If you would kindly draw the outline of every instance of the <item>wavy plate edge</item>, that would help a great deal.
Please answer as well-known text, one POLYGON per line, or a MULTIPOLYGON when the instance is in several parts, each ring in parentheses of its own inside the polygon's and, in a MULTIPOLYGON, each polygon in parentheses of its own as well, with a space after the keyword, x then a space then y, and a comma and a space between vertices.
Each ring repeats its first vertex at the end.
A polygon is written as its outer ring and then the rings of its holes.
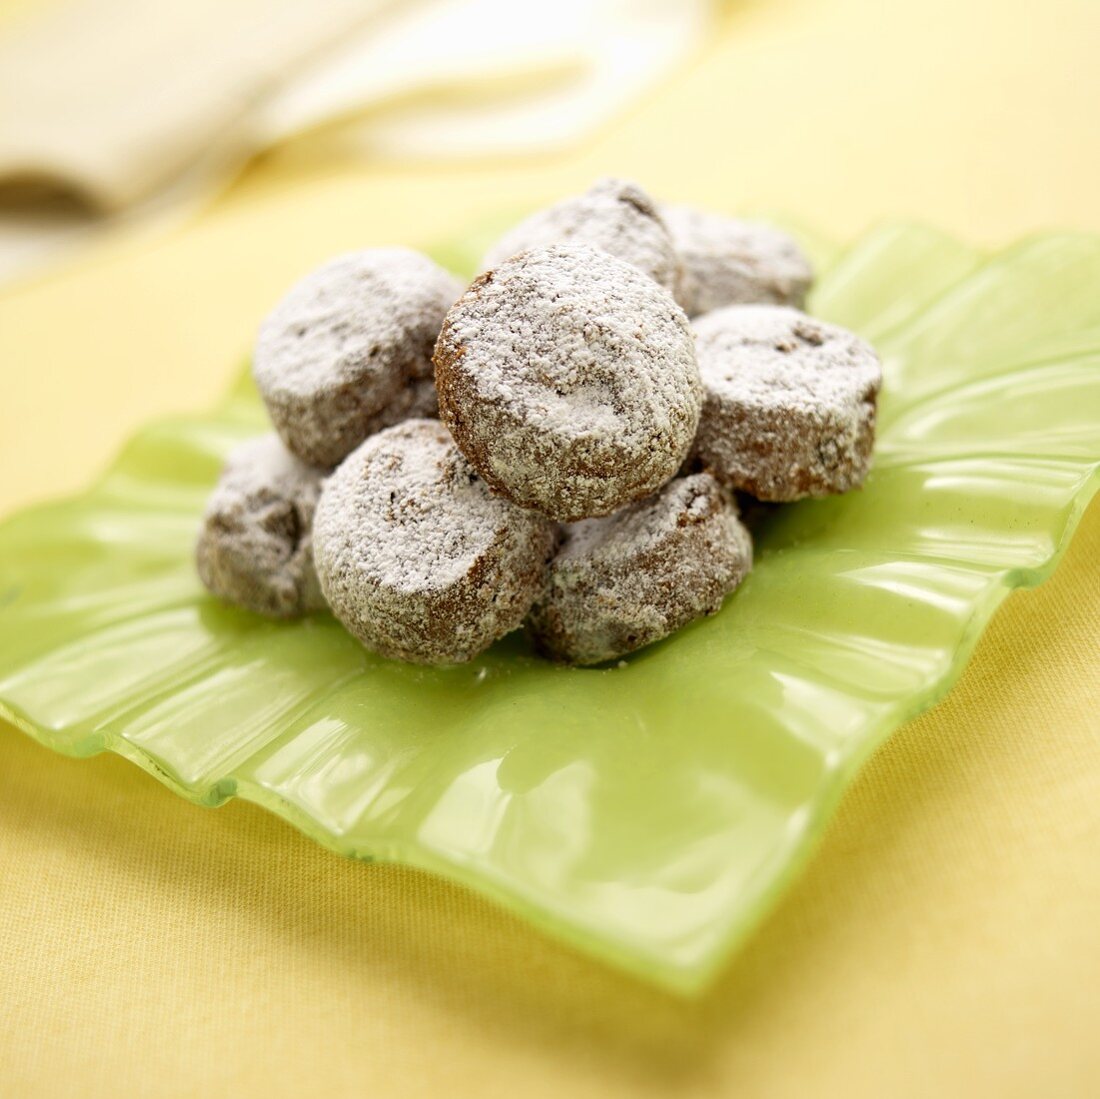
MULTIPOLYGON (((762 864, 758 876, 768 882, 745 907, 752 914, 734 926, 706 966, 686 970, 652 954, 643 969, 636 951, 619 949, 613 939, 601 938, 601 960, 612 962, 635 979, 651 981, 673 994, 692 998, 704 991, 769 915, 810 860, 823 836, 824 828, 862 767, 900 727, 926 712, 950 693, 970 662, 975 647, 1004 600, 1016 590, 1035 588, 1054 573, 1088 507, 1100 488, 1100 468, 1094 468, 1076 494, 1056 550, 1040 568, 1009 570, 990 586, 988 595, 972 614, 947 671, 911 700, 870 727, 864 745, 842 757, 826 792, 785 847, 778 848, 772 864, 762 864), (767 873, 776 862, 781 869, 767 873)), ((69 758, 87 759, 109 752, 130 761, 188 803, 215 809, 235 799, 248 802, 268 811, 336 855, 362 862, 398 865, 433 874, 502 906, 551 937, 592 959, 592 942, 577 923, 560 923, 544 909, 482 868, 469 875, 464 862, 447 860, 418 844, 380 843, 370 851, 342 847, 339 835, 318 826, 315 820, 292 803, 258 785, 221 782, 195 793, 118 735, 103 736, 91 751, 72 750, 0 700, 0 717, 45 747, 69 758)))
MULTIPOLYGON (((399 865, 434 874, 505 907, 507 911, 586 956, 594 958, 594 940, 599 940, 599 961, 610 964, 636 979, 681 996, 696 996, 708 988, 738 950, 753 935, 809 861, 823 837, 824 828, 867 760, 903 725, 933 708, 956 686, 994 614, 1013 591, 1037 587, 1055 572, 1087 509, 1100 488, 1100 463, 1081 461, 1082 475, 1069 503, 1054 549, 1039 566, 991 570, 989 585, 969 616, 946 668, 920 691, 889 708, 866 726, 865 735, 855 748, 839 754, 827 786, 783 845, 776 848, 771 861, 761 864, 754 880, 766 883, 759 889, 746 888, 745 918, 733 923, 704 965, 680 966, 664 955, 640 953, 637 947, 625 949, 599 928, 587 929, 580 921, 564 922, 503 879, 479 866, 474 872, 464 860, 444 858, 421 844, 386 841, 349 848, 341 843, 342 836, 318 824, 307 812, 261 785, 225 780, 192 790, 117 733, 94 734, 74 743, 58 737, 0 699, 0 718, 49 749, 70 758, 90 758, 108 751, 130 761, 187 802, 213 809, 236 799, 252 803, 275 815, 332 853, 359 861, 399 865)), ((115 472, 133 438, 125 441, 108 466, 84 491, 15 510, 4 521, 85 497, 103 488, 115 472)), ((240 399, 240 382, 235 380, 221 401, 205 414, 218 413, 232 420, 240 399)), ((889 221, 858 237, 855 246, 877 231, 903 229, 911 223, 889 221)), ((1012 243, 1010 249, 1049 234, 1035 233, 1012 243)), ((144 425, 143 430, 181 419, 169 416, 144 425)), ((844 250, 833 254, 834 261, 848 253, 844 250)))

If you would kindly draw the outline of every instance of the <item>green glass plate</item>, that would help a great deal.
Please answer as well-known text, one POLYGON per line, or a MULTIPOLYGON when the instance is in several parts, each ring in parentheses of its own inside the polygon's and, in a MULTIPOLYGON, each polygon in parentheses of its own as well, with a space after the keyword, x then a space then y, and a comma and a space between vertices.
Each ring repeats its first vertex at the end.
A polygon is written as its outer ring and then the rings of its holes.
MULTIPOLYGON (((74 756, 115 750, 195 802, 214 806, 234 796, 258 802, 343 855, 413 864, 463 882, 590 953, 674 990, 702 989, 767 910, 803 862, 857 768, 894 728, 937 700, 956 678, 986 621, 1011 587, 1037 583, 1052 570, 1096 484, 1100 451, 1100 240, 1070 233, 1038 237, 989 258, 923 227, 879 229, 829 263, 812 302, 814 312, 860 331, 881 348, 886 376, 876 466, 863 492, 781 508, 757 532, 757 569, 720 613, 608 669, 563 669, 536 659, 516 634, 467 667, 433 670, 387 662, 362 651, 329 617, 278 625, 220 606, 200 589, 190 560, 197 518, 228 447, 265 427, 258 401, 245 380, 211 415, 159 423, 138 434, 100 484, 80 498, 19 514, 0 528, 0 712, 47 746, 74 756)), ((468 266, 472 245, 439 250, 449 263, 468 266)))

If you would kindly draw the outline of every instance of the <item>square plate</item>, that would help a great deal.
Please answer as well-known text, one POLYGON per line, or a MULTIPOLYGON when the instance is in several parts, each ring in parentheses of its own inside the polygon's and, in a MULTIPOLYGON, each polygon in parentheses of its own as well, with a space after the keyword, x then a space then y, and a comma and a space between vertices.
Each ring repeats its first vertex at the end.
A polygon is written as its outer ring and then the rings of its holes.
MULTIPOLYGON (((989 259, 930 229, 902 225, 875 231, 827 265, 810 311, 857 330, 881 349, 886 376, 874 470, 862 492, 780 508, 756 530, 757 568, 720 613, 607 669, 565 669, 543 662, 515 635, 466 667, 433 670, 388 662, 365 652, 327 615, 283 625, 220 606, 198 584, 191 559, 198 518, 227 449, 266 425, 247 379, 210 415, 159 423, 138 434, 99 484, 81 497, 24 512, 0 527, 0 713, 50 747, 73 756, 118 751, 194 802, 214 806, 236 795, 266 806, 341 854, 422 866, 490 895, 550 932, 637 975, 683 993, 705 987, 800 867, 857 768, 893 729, 938 699, 955 680, 992 612, 1012 586, 1037 583, 1052 570, 1096 484, 1100 445, 1100 240, 1070 233, 1036 237, 989 259)), ((439 249, 438 257, 460 267, 472 249, 439 249)))

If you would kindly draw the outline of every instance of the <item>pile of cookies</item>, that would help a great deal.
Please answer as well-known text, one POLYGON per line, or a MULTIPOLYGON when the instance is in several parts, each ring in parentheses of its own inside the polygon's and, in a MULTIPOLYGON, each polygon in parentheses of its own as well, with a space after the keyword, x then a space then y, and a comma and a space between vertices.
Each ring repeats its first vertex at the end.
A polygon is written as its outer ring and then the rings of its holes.
POLYGON ((253 371, 276 432, 235 449, 208 504, 198 541, 197 564, 203 583, 225 601, 268 615, 287 618, 327 607, 366 647, 387 657, 428 664, 462 663, 522 624, 544 655, 583 665, 616 659, 718 609, 751 569, 753 543, 735 504, 737 492, 773 502, 844 492, 862 483, 870 462, 881 373, 875 352, 855 335, 801 312, 813 274, 793 240, 769 227, 656 203, 636 185, 609 178, 515 226, 485 257, 484 270, 467 288, 431 260, 406 248, 374 249, 336 257, 296 284, 261 325, 253 371))

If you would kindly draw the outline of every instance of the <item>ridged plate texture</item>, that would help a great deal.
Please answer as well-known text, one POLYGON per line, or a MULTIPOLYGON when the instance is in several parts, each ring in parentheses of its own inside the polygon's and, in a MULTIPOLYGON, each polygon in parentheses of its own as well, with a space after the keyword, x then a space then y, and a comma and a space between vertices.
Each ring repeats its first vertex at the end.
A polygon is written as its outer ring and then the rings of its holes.
MULTIPOLYGON (((320 842, 348 856, 412 864, 463 882, 594 955, 678 992, 701 990, 768 909, 804 860, 859 765, 894 728, 938 699, 957 677, 981 630, 1010 587, 1035 584, 1051 572, 1096 484, 1100 451, 1100 240, 1075 234, 1042 235, 988 258, 926 227, 881 228, 826 262, 810 311, 858 330, 881 349, 886 378, 875 467, 864 489, 844 497, 784 507, 758 527, 756 571, 720 613, 608 669, 563 669, 536 658, 516 635, 467 667, 432 670, 388 662, 366 653, 328 616, 280 625, 220 606, 202 591, 191 561, 198 516, 228 448, 264 428, 263 412, 246 380, 210 415, 158 423, 135 436, 102 481, 82 497, 21 513, 0 527, 0 712, 50 748, 79 757, 109 749, 131 759, 187 798, 209 806, 240 796, 276 812, 320 842)), ((473 244, 439 250, 454 265, 477 251, 473 244)))

